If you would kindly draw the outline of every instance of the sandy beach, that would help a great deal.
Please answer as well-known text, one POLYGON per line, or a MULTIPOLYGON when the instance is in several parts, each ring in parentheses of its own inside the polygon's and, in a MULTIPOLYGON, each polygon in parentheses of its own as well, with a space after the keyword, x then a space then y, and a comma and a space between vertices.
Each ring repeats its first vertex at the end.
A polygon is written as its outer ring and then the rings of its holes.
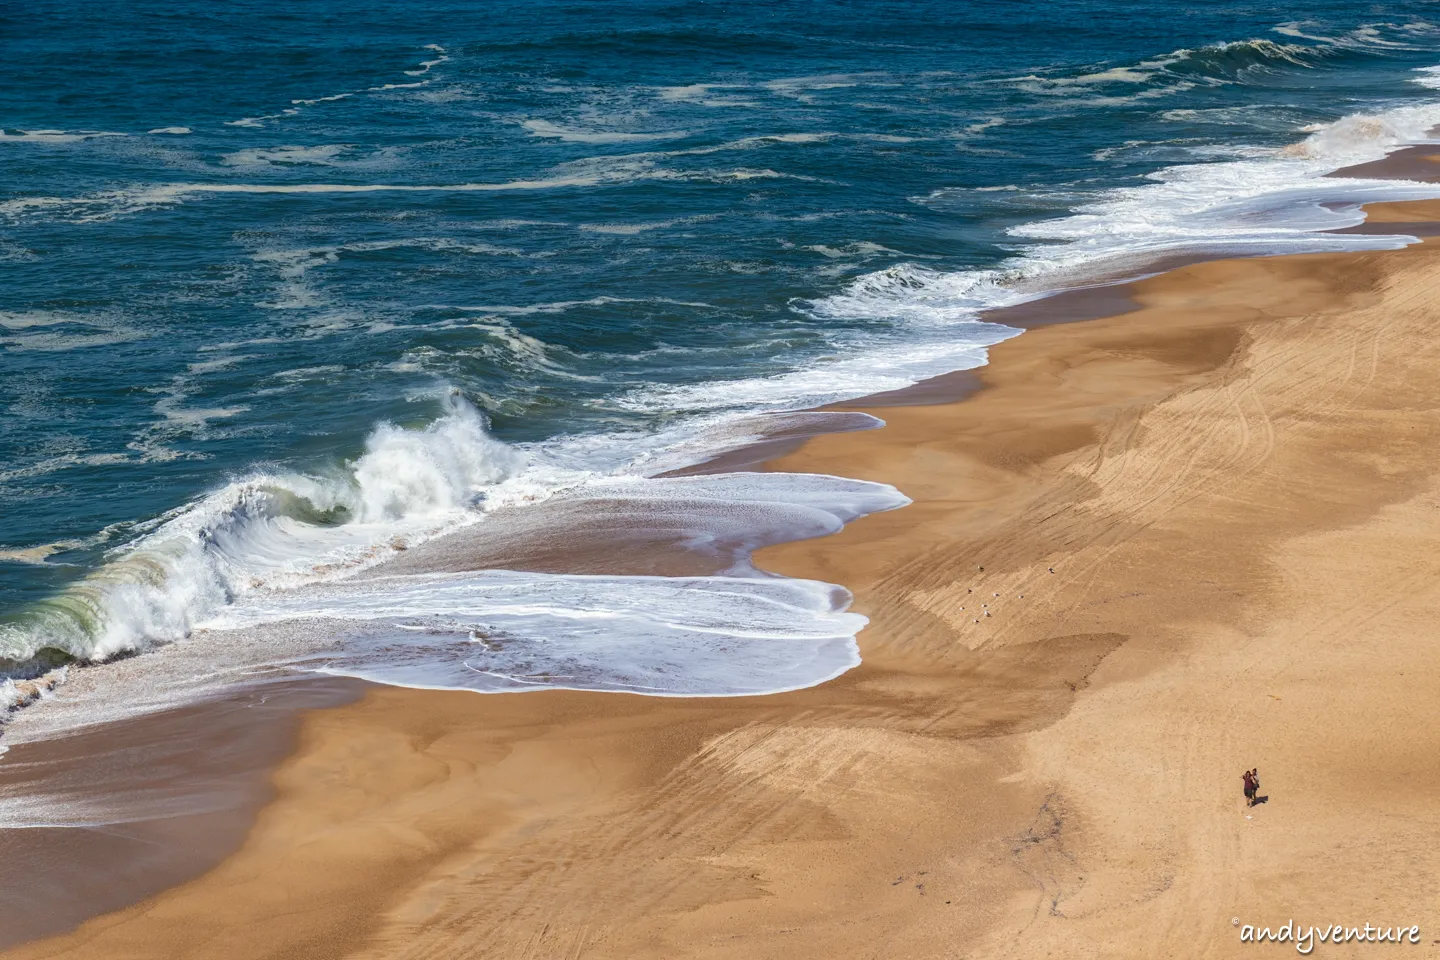
MULTIPOLYGON (((2 954, 8 960, 43 958, 850 957, 1220 957, 1291 953, 1294 944, 1241 945, 1239 924, 1420 926, 1421 944, 1390 951, 1440 956, 1433 878, 1440 873, 1440 697, 1435 696, 1440 612, 1440 382, 1440 247, 1432 240, 1401 250, 1196 263, 1107 293, 1125 312, 1077 323, 1042 323, 995 348, 960 401, 875 407, 886 428, 812 438, 768 467, 891 482, 915 500, 908 508, 861 519, 836 536, 768 548, 756 558, 766 569, 848 585, 871 623, 860 638, 864 664, 820 688, 762 698, 678 699, 556 692, 493 696, 374 687, 358 702, 308 713, 244 844, 209 873, 137 904, 2 954), (1268 803, 1246 808, 1240 774, 1257 766, 1268 803)), ((1374 207, 1370 223, 1435 222, 1440 204, 1374 207)), ((1320 954, 1358 957, 1377 945, 1317 945, 1320 954)), ((1066 319, 1062 297, 1042 319, 1066 319)))

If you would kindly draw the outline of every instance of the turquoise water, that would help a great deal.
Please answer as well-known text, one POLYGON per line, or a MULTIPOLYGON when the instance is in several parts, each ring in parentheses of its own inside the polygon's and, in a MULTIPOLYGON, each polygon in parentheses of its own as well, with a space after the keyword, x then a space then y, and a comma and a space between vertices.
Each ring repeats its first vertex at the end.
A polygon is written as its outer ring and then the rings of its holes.
MULTIPOLYGON (((529 638, 524 675, 548 677, 543 642, 566 646, 565 662, 601 676, 614 652, 594 616, 667 647, 665 675, 683 674, 697 640, 784 609, 759 635, 817 644, 805 670, 774 666, 731 688, 713 669, 694 682, 610 677, 578 684, 662 692, 742 692, 812 683, 853 664, 857 618, 830 586, 740 577, 746 584, 684 583, 685 596, 726 596, 688 619, 675 613, 677 584, 632 579, 606 585, 604 604, 583 584, 483 576, 449 592, 414 583, 368 588, 364 606, 304 601, 307 589, 507 507, 616 492, 663 506, 694 491, 639 481, 764 431, 752 417, 880 391, 984 362, 984 347, 1015 332, 977 319, 981 310, 1079 283, 1140 273, 1168 252, 1252 253, 1403 244, 1399 237, 1334 237, 1362 200, 1434 195, 1421 184, 1322 181, 1323 174, 1424 138, 1439 116, 1440 17, 1429 3, 1307 3, 1302 22, 1255 3, 1214 2, 1163 11, 1143 3, 524 3, 251 3, 33 3, 0 16, 0 272, 0 654, 12 673, 35 672, 40 651, 101 658, 187 638, 197 626, 247 626, 326 611, 388 625, 387 643, 437 609, 462 639, 479 625, 529 638)), ((889 488, 802 480, 760 491, 740 480, 705 488, 702 496, 816 531, 905 500, 889 488)), ((455 685, 448 666, 410 663, 405 683, 455 685)))

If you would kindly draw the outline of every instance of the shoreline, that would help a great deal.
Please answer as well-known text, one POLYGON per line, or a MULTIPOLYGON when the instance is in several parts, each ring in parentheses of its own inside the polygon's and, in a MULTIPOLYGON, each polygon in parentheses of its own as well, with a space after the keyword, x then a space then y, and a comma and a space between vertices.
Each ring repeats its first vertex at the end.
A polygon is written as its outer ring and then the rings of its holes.
MULTIPOLYGON (((536 808, 563 820, 595 817, 595 810, 622 804, 626 791, 654 789, 679 777, 705 781, 718 775, 697 761, 716 762, 717 743, 740 754, 721 753, 735 763, 757 760, 754 752, 785 769, 761 769, 770 792, 752 802, 781 811, 771 814, 787 826, 809 832, 793 798, 773 796, 795 775, 790 750, 809 751, 811 764, 823 766, 838 748, 841 773, 811 771, 815 784, 802 791, 842 788, 835 777, 863 780, 887 749, 901 750, 913 761, 904 773, 919 783, 942 779, 946 788, 981 801, 983 809, 946 828, 927 820, 936 838, 996 855, 995 841, 1027 836, 1054 858, 1047 817, 1066 817, 1031 783, 1011 782, 1028 731, 1050 729, 1070 714, 1080 692, 1099 682, 1108 687, 1147 677, 1134 663, 1116 667, 1111 659, 1116 650, 1134 657, 1135 640, 1102 626, 1109 615, 1079 614, 1048 598, 1044 615, 1094 630, 1046 638, 1046 650, 1018 638, 1041 614, 1025 613, 1012 628, 1008 613, 994 631, 963 641, 962 648, 937 648, 927 637, 927 629, 964 637, 957 599, 938 583, 932 609, 900 604, 886 594, 898 577, 915 573, 913 560, 895 564, 896 546, 914 558, 949 544, 976 544, 965 549, 975 562, 975 582, 1007 589, 1046 590, 1046 580, 1030 569, 1064 550, 1036 553, 1037 544, 1005 537, 1006 522, 1029 516, 1030 500, 1097 445, 1096 424, 1120 408, 1147 410, 1175 393, 1196 387, 1234 361, 1258 312, 1274 308, 1277 297, 1264 291, 1277 278, 1309 303, 1325 310, 1326 282, 1315 275, 1352 261, 1369 265, 1426 250, 1428 244, 1393 252, 1325 254, 1205 262, 1170 271, 1166 275, 1073 293, 1083 315, 1087 295, 1113 311, 1078 318, 1044 344, 1017 345, 1052 327, 1037 321, 1028 335, 991 348, 991 364, 957 374, 944 384, 917 385, 909 397, 872 398, 870 406, 890 421, 886 429, 800 438, 798 449, 766 448, 780 457, 768 469, 801 469, 898 484, 918 502, 896 514, 869 515, 835 536, 763 548, 757 563, 790 575, 844 583, 856 592, 856 607, 873 619, 862 638, 863 664, 828 685, 787 694, 719 701, 656 702, 642 697, 544 691, 543 698, 469 697, 466 693, 372 688, 358 704, 304 715, 299 747, 276 775, 280 799, 263 810, 239 855, 221 862, 220 869, 148 902, 183 910, 213 878, 242 863, 255 845, 306 816, 293 809, 320 786, 315 782, 316 771, 337 763, 362 779, 379 770, 431 766, 434 758, 409 755, 396 739, 437 737, 454 755, 441 765, 503 766, 506 758, 529 753, 523 767, 530 774, 553 775, 545 761, 562 759, 593 767, 597 762, 568 738, 604 743, 605 760, 591 783, 571 770, 553 788, 530 785, 522 803, 519 795, 497 798, 494 790, 473 782, 467 788, 485 797, 494 822, 479 838, 437 814, 433 833, 415 828, 426 837, 428 857, 408 857, 413 851, 378 851, 412 864, 391 876, 411 883, 409 901, 397 900, 389 889, 357 897, 354 890, 325 905, 338 915, 333 921, 302 910, 300 919, 248 941, 232 929, 227 949, 262 956, 260 943, 325 934, 335 950, 314 956, 352 956, 374 932, 338 933, 374 911, 390 908, 385 923, 393 947, 398 923, 415 925, 414 897, 433 905, 447 882, 455 882, 451 863, 535 825, 536 808), (1083 404, 1051 407, 1027 425, 1022 406, 991 414, 975 406, 988 392, 1007 391, 1020 377, 1018 370, 1046 386, 1076 388, 1070 375, 1077 367, 1070 339, 1086 344, 1088 361, 1115 365, 1119 386, 1081 381, 1083 404), (1134 312, 1186 312, 1212 280, 1243 287, 1242 294, 1272 307, 1231 304, 1245 319, 1229 316, 1217 321, 1188 317, 1179 333, 1158 332, 1133 319, 1134 312), (915 739, 943 754, 959 768, 992 776, 983 787, 961 786, 924 769, 928 763, 915 739), (337 743, 358 732, 380 749, 378 760, 358 756, 337 743), (935 440, 954 433, 958 409, 969 433, 969 448, 935 440), (1093 328, 1108 325, 1126 346, 1093 346, 1107 335, 1093 328), (963 489, 972 506, 956 509, 955 491, 963 489), (623 740, 643 735, 656 742, 628 747, 623 740), (1095 354, 1118 353, 1123 359, 1095 361, 1095 354), (936 457, 946 468, 914 461, 936 457), (806 732, 823 729, 822 745, 806 732), (756 726, 766 735, 751 743, 756 726), (846 750, 827 740, 839 736, 846 750), (1009 815, 1021 809, 1029 819, 1009 815)), ((56 956, 46 945, 83 942, 105 955, 126 956, 137 925, 153 912, 135 907, 92 920, 74 935, 26 945, 15 956, 56 956)), ((1371 207, 1371 221, 1399 226, 1427 222, 1437 208, 1424 202, 1371 207)), ((1033 870, 1004 882, 967 874, 976 889, 987 891, 992 905, 1022 896, 1033 870)), ((728 902, 732 917, 742 916, 764 883, 747 884, 730 875, 705 889, 743 893, 728 902)), ((370 785, 360 789, 378 804, 416 801, 427 792, 422 775, 405 782, 384 801, 370 785)), ((369 822, 363 816, 345 824, 374 845, 363 828, 392 831, 409 820, 377 814, 369 822)), ((937 882, 917 867, 903 874, 905 890, 930 898, 937 882)), ((712 935, 728 921, 705 895, 696 900, 690 913, 708 915, 712 935)), ((952 932, 966 942, 984 942, 985 925, 962 922, 952 932)), ((762 838, 761 847, 827 842, 826 829, 797 842, 785 837, 762 838)), ((802 857, 776 853, 791 874, 804 873, 802 857)), ((830 819, 861 816, 827 809, 823 799, 809 801, 830 819)), ((329 846, 325 854, 340 861, 368 857, 329 846)), ((170 954, 189 955, 175 937, 161 938, 170 954)), ((911 906, 894 905, 904 924, 915 922, 911 906)), ((1068 294, 1025 305, 1044 317, 1044 306, 1068 294)), ((1059 583, 1079 590, 1062 564, 1059 583)), ((534 909, 514 903, 514 923, 534 909)), ((665 848, 659 835, 644 834, 638 840, 665 848)), ((599 865, 592 869, 614 881, 621 875, 599 865)), ((633 916, 630 927, 660 936, 633 916)), ((943 803, 928 796, 931 819, 943 803)), ((865 400, 835 406, 867 410, 865 400)), ((875 834, 895 840, 880 824, 872 824, 875 834)), ((994 404, 1015 404, 1015 390, 994 404)), ((742 823, 717 826, 744 833, 742 823)), ((913 858, 924 852, 912 844, 906 850, 913 858)), ((722 820, 743 819, 739 813, 715 816, 722 820)), ((507 789, 518 790, 512 769, 507 789)), ((446 799, 458 803, 458 785, 446 799)), ((1066 479, 1073 495, 1080 481, 1066 479)), ((668 888, 661 903, 679 894, 668 888)), ((845 876, 828 878, 844 888, 845 876)))

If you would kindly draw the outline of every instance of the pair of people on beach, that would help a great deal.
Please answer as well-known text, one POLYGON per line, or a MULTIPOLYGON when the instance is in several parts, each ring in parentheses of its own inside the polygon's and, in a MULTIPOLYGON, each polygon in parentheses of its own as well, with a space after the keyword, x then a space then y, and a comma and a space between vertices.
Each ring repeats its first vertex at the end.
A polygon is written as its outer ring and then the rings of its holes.
POLYGON ((1257 796, 1259 787, 1258 768, 1254 768, 1245 772, 1242 778, 1244 783, 1244 792, 1248 806, 1254 806, 1257 802, 1257 796))

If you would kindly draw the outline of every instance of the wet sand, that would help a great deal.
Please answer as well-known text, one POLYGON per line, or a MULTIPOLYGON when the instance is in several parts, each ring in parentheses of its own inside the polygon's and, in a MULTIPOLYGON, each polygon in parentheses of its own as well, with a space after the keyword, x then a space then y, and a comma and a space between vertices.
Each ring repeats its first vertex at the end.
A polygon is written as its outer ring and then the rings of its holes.
POLYGON ((127 906, 203 874, 240 847, 257 812, 273 797, 270 773, 294 748, 300 713, 357 700, 365 684, 338 678, 303 677, 236 690, 219 698, 85 729, 64 738, 12 744, 0 770, 0 948, 71 929, 90 917, 127 906))
MULTIPOLYGON (((1245 949, 1288 953, 1294 945, 1242 948, 1231 922, 1420 924, 1427 956, 1440 940, 1431 882, 1440 870, 1440 702, 1433 625, 1440 617, 1440 378, 1440 247, 1431 241, 1404 251, 1211 261, 1126 286, 1127 310, 1083 323, 1043 324, 997 347, 965 387, 966 399, 877 408, 887 428, 812 438, 773 467, 895 482, 915 505, 858 521, 837 536, 762 550, 766 568, 847 584, 872 623, 861 638, 863 665, 822 688, 763 698, 682 700, 555 692, 495 696, 374 688, 359 702, 309 714, 243 846, 204 876, 4 957, 837 957, 1231 957, 1245 949), (1258 765, 1268 804, 1246 809, 1239 774, 1258 765)), ((1416 223, 1440 220, 1440 204, 1397 204, 1375 210, 1372 222, 1416 223)))
MULTIPOLYGON (((1440 175, 1440 146, 1430 144, 1405 147, 1390 153, 1381 159, 1340 169, 1327 176, 1331 177, 1404 180, 1432 182, 1440 175)), ((1435 136, 1437 131, 1431 130, 1430 135, 1435 136)))

